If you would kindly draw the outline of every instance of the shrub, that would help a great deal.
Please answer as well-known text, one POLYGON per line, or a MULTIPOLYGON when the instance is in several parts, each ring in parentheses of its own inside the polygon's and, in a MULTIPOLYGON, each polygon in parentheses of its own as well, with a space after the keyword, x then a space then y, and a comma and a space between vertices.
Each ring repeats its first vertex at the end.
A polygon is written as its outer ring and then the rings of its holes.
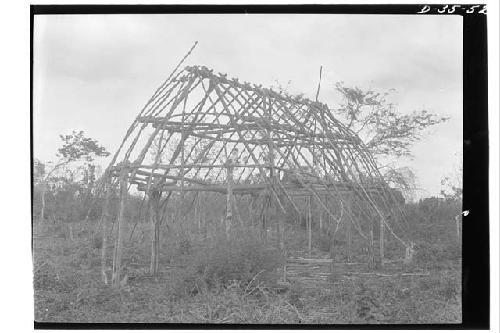
POLYGON ((304 306, 303 301, 300 299, 303 297, 304 291, 303 287, 299 284, 295 283, 293 283, 290 288, 290 290, 288 294, 287 299, 290 304, 294 306, 298 309, 302 309, 304 306))
POLYGON ((182 237, 179 241, 178 243, 177 250, 178 254, 184 255, 185 254, 190 254, 192 249, 192 245, 190 240, 186 237, 182 237))
POLYGON ((332 236, 328 233, 324 231, 317 231, 314 235, 313 242, 319 249, 320 250, 324 252, 329 252, 331 248, 332 238, 332 236))
POLYGON ((234 231, 228 240, 224 234, 219 234, 213 242, 207 246, 203 247, 194 257, 193 265, 197 274, 201 276, 208 286, 212 287, 219 284, 226 285, 233 281, 240 281, 244 283, 248 283, 253 280, 255 282, 277 280, 276 269, 281 265, 283 260, 281 255, 277 249, 269 249, 261 239, 256 235, 248 230, 241 229, 234 231))
POLYGON ((450 261, 455 261, 461 258, 461 247, 457 244, 449 244, 431 243, 422 241, 417 244, 414 258, 416 264, 421 265, 434 266, 442 264, 445 264, 450 261))

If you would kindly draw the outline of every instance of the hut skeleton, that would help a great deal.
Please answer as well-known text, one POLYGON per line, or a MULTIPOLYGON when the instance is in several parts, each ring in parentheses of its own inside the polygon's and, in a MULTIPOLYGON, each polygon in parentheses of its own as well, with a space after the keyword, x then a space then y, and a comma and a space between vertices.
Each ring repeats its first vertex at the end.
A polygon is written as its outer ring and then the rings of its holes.
MULTIPOLYGON (((103 184, 120 186, 120 209, 116 231, 113 267, 113 281, 120 281, 120 271, 123 213, 127 192, 132 185, 148 197, 152 231, 151 273, 159 272, 159 226, 163 218, 166 205, 172 193, 179 193, 183 196, 187 193, 215 192, 227 195, 227 206, 225 220, 226 233, 230 231, 233 217, 233 195, 265 196, 270 207, 284 212, 288 205, 298 211, 296 198, 305 197, 314 201, 334 224, 333 240, 342 220, 348 220, 349 240, 351 227, 369 244, 373 256, 374 224, 377 223, 381 239, 379 260, 383 259, 383 241, 385 229, 406 247, 408 242, 402 239, 402 225, 395 220, 386 219, 387 212, 401 210, 398 201, 379 173, 374 160, 359 137, 337 120, 325 104, 302 97, 284 94, 219 73, 202 66, 188 66, 181 70, 177 70, 158 88, 127 131, 124 139, 106 171, 103 184), (336 212, 331 209, 330 200, 338 201, 341 211, 336 212), (369 225, 361 224, 359 216, 364 216, 369 225), (373 216, 379 216, 375 223, 373 216)), ((280 248, 284 248, 284 220, 279 218, 277 225, 280 248)), ((309 217, 309 248, 311 243, 311 230, 309 217)))

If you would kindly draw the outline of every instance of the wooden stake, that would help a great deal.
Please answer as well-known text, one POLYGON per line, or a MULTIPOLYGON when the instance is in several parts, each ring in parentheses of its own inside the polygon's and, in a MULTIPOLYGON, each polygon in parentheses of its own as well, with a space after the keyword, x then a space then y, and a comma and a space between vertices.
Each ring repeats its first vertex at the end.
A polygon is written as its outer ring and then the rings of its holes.
POLYGON ((123 232, 125 216, 125 210, 127 198, 127 182, 128 170, 124 164, 120 176, 120 188, 119 211, 116 231, 115 234, 115 240, 114 251, 113 264, 112 283, 113 287, 119 288, 120 287, 122 251, 123 241, 123 232))
POLYGON ((106 191, 104 205, 103 209, 102 222, 101 229, 102 227, 102 237, 101 260, 101 272, 103 281, 107 286, 108 282, 106 264, 107 239, 107 227, 109 216, 109 204, 111 192, 111 184, 107 183, 106 185, 106 191))
POLYGON ((320 233, 323 229, 323 212, 320 208, 319 219, 319 227, 320 233))
POLYGON ((307 225, 308 229, 308 247, 309 257, 313 256, 312 255, 312 211, 311 204, 312 198, 310 195, 308 198, 308 221, 307 225))
POLYGON ((249 209, 249 218, 250 226, 253 227, 255 226, 255 217, 254 219, 255 211, 255 196, 252 192, 251 197, 251 199, 249 209))
POLYGON ((233 182, 233 169, 231 159, 228 159, 227 164, 227 180, 226 211, 225 226, 226 236, 229 238, 231 226, 232 224, 232 216, 233 190, 232 192, 233 182))
POLYGON ((374 269, 375 267, 374 247, 374 223, 372 219, 370 222, 369 247, 369 265, 370 269, 374 269))
MULTIPOLYGON (((352 223, 351 219, 347 219, 346 223, 347 229, 347 252, 348 262, 352 262, 352 223)), ((348 210, 352 217, 351 211, 352 213, 352 195, 349 195, 348 200, 348 210)))
POLYGON ((284 218, 285 218, 284 214, 280 211, 280 213, 278 213, 278 217, 280 230, 280 247, 281 251, 285 251, 285 223, 284 218))
POLYGON ((269 199, 267 195, 262 198, 262 206, 261 215, 262 221, 261 225, 262 229, 261 228, 263 238, 266 242, 267 240, 267 215, 268 201, 269 199))
POLYGON ((161 194, 161 192, 157 190, 152 190, 150 193, 149 204, 151 227, 151 238, 152 236, 151 245, 151 255, 150 270, 150 274, 155 275, 158 273, 159 269, 160 235, 160 209, 159 205, 161 194))
POLYGON ((379 233, 379 238, 380 258, 380 266, 383 267, 384 255, 384 228, 385 228, 384 224, 384 220, 381 216, 380 220, 379 233))
POLYGON ((41 185, 42 189, 41 196, 41 210, 39 220, 39 224, 42 224, 44 220, 45 208, 46 202, 45 198, 46 190, 48 186, 45 180, 43 180, 41 185))

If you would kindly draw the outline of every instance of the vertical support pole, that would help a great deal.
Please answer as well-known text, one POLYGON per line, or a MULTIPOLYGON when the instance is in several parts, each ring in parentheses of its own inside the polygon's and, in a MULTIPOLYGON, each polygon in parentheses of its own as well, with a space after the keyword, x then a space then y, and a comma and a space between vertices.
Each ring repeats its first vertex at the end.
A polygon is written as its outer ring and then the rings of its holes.
POLYGON ((155 275, 158 273, 159 269, 160 235, 160 216, 159 205, 161 194, 161 192, 157 190, 151 190, 149 197, 149 204, 151 227, 151 238, 152 236, 151 245, 151 255, 150 270, 150 274, 155 275))
POLYGON ((201 226, 200 225, 200 219, 198 218, 199 212, 198 213, 199 209, 198 207, 199 205, 199 201, 198 199, 199 193, 197 194, 195 194, 194 210, 193 215, 194 215, 193 220, 196 226, 196 234, 199 235, 200 235, 201 226))
MULTIPOLYGON (((348 263, 352 262, 352 221, 349 217, 347 220, 346 218, 347 236, 347 253, 348 263)), ((352 202, 353 198, 352 194, 349 194, 348 199, 348 207, 347 207, 349 215, 352 217, 352 202)))
POLYGON ((254 226, 254 214, 255 206, 254 208, 255 202, 253 192, 250 196, 249 212, 248 221, 250 227, 253 228, 254 226))
POLYGON ((261 219, 262 219, 261 224, 261 226, 262 238, 265 240, 263 241, 267 241, 267 212, 268 200, 267 196, 262 196, 262 200, 261 219))
POLYGON ((335 253, 335 232, 332 232, 332 236, 330 248, 330 257, 332 260, 331 269, 333 270, 334 265, 335 253))
POLYGON ((229 160, 228 158, 226 170, 227 168, 227 186, 226 207, 225 228, 226 236, 229 238, 231 226, 232 224, 232 217, 233 189, 233 168, 232 163, 230 158, 229 160))
MULTIPOLYGON (((285 246, 285 222, 284 224, 285 212, 280 212, 279 218, 280 230, 280 248, 283 258, 283 282, 287 283, 287 252, 285 246)), ((284 201, 281 196, 280 200, 283 204, 284 201)))
POLYGON ((324 212, 322 208, 323 207, 320 207, 319 218, 319 231, 321 232, 323 229, 323 218, 324 212))
POLYGON ((312 212, 311 203, 312 199, 310 195, 308 198, 308 217, 307 221, 308 233, 308 249, 309 257, 312 257, 312 212))
POLYGON ((121 265, 122 255, 123 237, 123 233, 127 195, 128 190, 127 185, 128 170, 125 164, 124 166, 123 164, 119 179, 120 183, 119 210, 116 232, 115 233, 115 240, 113 261, 112 282, 113 287, 120 287, 121 277, 121 265))
POLYGON ((286 283, 287 281, 287 264, 286 257, 284 258, 285 262, 283 266, 283 282, 286 283))
POLYGON ((201 228, 201 237, 200 237, 202 241, 206 240, 207 236, 207 235, 206 212, 205 207, 206 204, 204 200, 203 195, 202 193, 198 194, 202 196, 200 197, 199 216, 199 221, 201 228))
POLYGON ((281 226, 280 222, 279 209, 277 201, 273 194, 272 196, 271 194, 272 212, 273 220, 275 225, 276 235, 276 244, 277 248, 281 249, 281 226))
POLYGON ((380 250, 380 266, 383 267, 384 261, 384 250, 385 242, 384 238, 385 230, 384 220, 385 219, 381 218, 380 223, 380 238, 379 242, 380 250))
POLYGON ((109 211, 109 204, 111 192, 111 184, 108 182, 106 182, 105 187, 105 198, 101 223, 102 233, 102 237, 101 260, 101 271, 102 277, 104 284, 108 285, 108 279, 106 271, 106 258, 107 252, 106 254, 107 248, 107 226, 109 219, 110 212, 109 211))
POLYGON ((368 223, 370 224, 369 243, 369 265, 370 269, 374 269, 375 267, 374 238, 374 221, 372 220, 368 223))
MULTIPOLYGON (((280 235, 279 233, 280 240, 280 244, 279 242, 280 248, 280 249, 284 254, 285 248, 285 225, 284 221, 285 215, 284 217, 284 212, 280 210, 278 210, 279 212, 277 215, 279 226, 280 235)), ((283 197, 280 197, 280 201, 283 203, 284 202, 283 197)))

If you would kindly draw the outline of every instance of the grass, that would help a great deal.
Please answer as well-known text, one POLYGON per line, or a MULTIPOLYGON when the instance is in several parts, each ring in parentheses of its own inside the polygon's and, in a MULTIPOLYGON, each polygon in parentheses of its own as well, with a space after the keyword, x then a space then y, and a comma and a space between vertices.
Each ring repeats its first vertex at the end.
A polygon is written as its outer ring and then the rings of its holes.
POLYGON ((456 250, 450 246, 441 251, 435 248, 427 249, 415 261, 430 272, 429 276, 400 276, 396 277, 356 276, 338 279, 324 287, 310 288, 294 283, 285 292, 275 289, 272 282, 276 280, 275 270, 281 259, 277 253, 268 252, 258 239, 241 232, 229 244, 222 240, 203 243, 184 237, 181 242, 174 232, 167 233, 161 251, 161 267, 159 276, 150 276, 148 272, 149 252, 147 226, 140 226, 137 235, 145 234, 141 243, 139 235, 125 244, 124 259, 129 282, 118 291, 102 284, 100 272, 100 251, 92 240, 91 225, 74 224, 72 241, 65 228, 46 225, 34 227, 34 260, 35 320, 42 322, 147 322, 176 323, 254 323, 269 324, 278 323, 301 324, 416 323, 461 323, 461 283, 460 260, 456 250), (259 274, 263 269, 267 274, 259 274))

